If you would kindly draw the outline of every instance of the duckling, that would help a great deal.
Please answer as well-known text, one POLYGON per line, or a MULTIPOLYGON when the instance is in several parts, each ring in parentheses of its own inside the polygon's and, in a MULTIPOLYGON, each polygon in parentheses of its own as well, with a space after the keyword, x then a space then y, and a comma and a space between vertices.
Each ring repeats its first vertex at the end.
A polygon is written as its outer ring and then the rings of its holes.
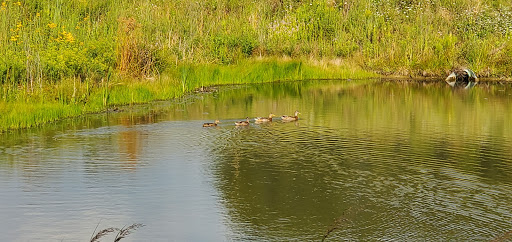
POLYGON ((268 118, 260 117, 255 118, 255 122, 257 123, 261 123, 272 122, 272 118, 276 116, 275 115, 271 113, 270 113, 268 118))
POLYGON ((211 123, 204 123, 202 127, 213 127, 217 126, 218 122, 219 124, 220 122, 219 120, 215 120, 215 122, 211 123))
POLYGON ((245 121, 239 121, 235 122, 235 125, 238 126, 245 126, 249 125, 249 117, 247 117, 245 121))
POLYGON ((294 116, 291 116, 283 115, 281 118, 283 122, 294 121, 298 120, 298 114, 300 114, 300 112, 299 111, 295 111, 294 116))

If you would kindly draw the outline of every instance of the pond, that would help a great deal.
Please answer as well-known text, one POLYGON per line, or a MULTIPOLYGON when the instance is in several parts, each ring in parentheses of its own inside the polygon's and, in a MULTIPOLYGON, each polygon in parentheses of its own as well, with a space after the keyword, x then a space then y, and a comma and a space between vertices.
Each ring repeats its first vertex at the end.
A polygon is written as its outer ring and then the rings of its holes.
MULTIPOLYGON (((351 240, 485 240, 509 238, 512 228, 512 88, 510 84, 482 83, 470 90, 454 90, 442 82, 420 82, 372 80, 326 80, 220 87, 209 93, 198 93, 179 100, 129 107, 121 107, 122 111, 91 115, 50 124, 43 127, 0 134, 0 233, 5 241, 84 241, 100 230, 111 227, 121 228, 136 223, 144 224, 121 241, 224 241, 229 240, 290 241, 351 240), (276 115, 292 115, 295 110, 301 111, 296 122, 281 122, 279 116, 270 124, 251 124, 246 127, 235 127, 234 122, 250 117, 276 115), (202 124, 217 119, 221 122, 217 127, 202 128, 202 124)), ((113 233, 103 237, 103 241, 113 241, 113 233)))

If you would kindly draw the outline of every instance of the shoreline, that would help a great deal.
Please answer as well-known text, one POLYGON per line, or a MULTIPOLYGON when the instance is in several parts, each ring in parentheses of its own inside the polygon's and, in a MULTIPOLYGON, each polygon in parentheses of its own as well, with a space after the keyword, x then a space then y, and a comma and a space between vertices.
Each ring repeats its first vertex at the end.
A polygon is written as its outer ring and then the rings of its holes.
MULTIPOLYGON (((366 71, 361 68, 343 63, 332 64, 307 60, 253 59, 234 65, 185 65, 165 72, 153 78, 125 78, 118 76, 100 83, 84 83, 73 80, 62 81, 45 87, 40 93, 28 93, 25 87, 19 87, 15 90, 11 90, 17 97, 13 100, 0 100, 0 110, 4 115, 0 116, 0 133, 39 126, 68 118, 79 117, 85 115, 109 112, 116 112, 118 108, 129 105, 145 104, 157 101, 167 101, 182 97, 190 93, 207 92, 216 86, 246 84, 258 84, 289 81, 378 79, 388 81, 444 81, 444 77, 439 76, 419 77, 396 75, 380 75, 374 72, 366 71)), ((502 82, 511 83, 512 78, 486 78, 479 78, 479 82, 485 83, 502 82)), ((5 93, 6 84, 0 86, 5 93)))

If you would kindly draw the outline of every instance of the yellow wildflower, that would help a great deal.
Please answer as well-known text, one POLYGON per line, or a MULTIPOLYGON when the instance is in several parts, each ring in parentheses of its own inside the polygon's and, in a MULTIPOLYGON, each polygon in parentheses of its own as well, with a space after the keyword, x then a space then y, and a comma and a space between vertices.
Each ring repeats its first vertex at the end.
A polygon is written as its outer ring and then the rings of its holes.
POLYGON ((71 33, 69 32, 62 31, 64 32, 62 33, 64 37, 65 41, 71 43, 75 41, 75 39, 71 33))
POLYGON ((19 1, 15 3, 16 5, 21 6, 21 2, 19 1))
POLYGON ((10 41, 16 42, 18 40, 18 36, 16 36, 12 35, 10 39, 10 41))
POLYGON ((58 24, 56 24, 52 22, 48 24, 48 27, 52 29, 58 26, 56 25, 58 24))
POLYGON ((40 15, 40 13, 38 11, 36 14, 36 17, 39 17, 40 15))
POLYGON ((61 32, 60 32, 58 37, 54 39, 57 42, 66 42, 73 43, 75 40, 74 36, 69 32, 67 32, 64 30, 61 32))

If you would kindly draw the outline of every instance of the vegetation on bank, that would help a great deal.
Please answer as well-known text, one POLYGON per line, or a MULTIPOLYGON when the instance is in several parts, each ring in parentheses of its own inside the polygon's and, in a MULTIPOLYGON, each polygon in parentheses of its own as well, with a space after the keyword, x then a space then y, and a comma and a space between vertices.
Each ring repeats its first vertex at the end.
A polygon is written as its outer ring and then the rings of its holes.
POLYGON ((2 99, 0 103, 0 131, 5 130, 29 127, 57 120, 62 118, 78 116, 86 113, 103 112, 117 105, 129 105, 139 103, 144 103, 156 100, 167 100, 179 97, 200 88, 215 85, 261 83, 265 82, 310 79, 319 77, 330 78, 358 78, 369 77, 373 74, 350 68, 348 64, 340 68, 337 63, 305 63, 301 61, 266 60, 248 61, 235 66, 225 65, 184 65, 152 78, 135 79, 113 74, 108 74, 100 81, 81 81, 77 78, 70 79, 66 78, 54 83, 42 85, 42 89, 34 88, 32 92, 29 84, 10 85, 4 84, 0 93, 2 99))
POLYGON ((108 0, 91 1, 77 0, 43 0, 39 1, 1 0, 0 11, 0 79, 4 82, 30 82, 33 86, 42 81, 58 81, 66 77, 99 80, 105 76, 110 69, 125 75, 138 76, 151 76, 184 63, 198 63, 235 64, 252 57, 331 58, 349 59, 363 69, 383 73, 393 73, 417 75, 442 74, 447 70, 458 65, 469 66, 482 76, 495 75, 511 76, 512 64, 508 57, 512 55, 512 2, 507 0, 482 1, 478 0, 369 0, 365 1, 351 0, 268 0, 258 1, 246 0, 170 1, 158 0, 154 1, 108 0))
POLYGON ((158 99, 170 99, 203 85, 269 81, 283 79, 342 77, 357 70, 362 73, 394 74, 412 76, 439 76, 455 66, 467 66, 476 71, 479 76, 512 77, 512 2, 505 0, 484 1, 474 0, 369 0, 365 1, 351 0, 262 0, 156 1, 106 0, 93 1, 75 0, 46 0, 36 1, 0 0, 0 129, 24 127, 65 117, 103 110, 109 105, 142 102, 158 99), (263 68, 276 68, 270 72, 263 68))

